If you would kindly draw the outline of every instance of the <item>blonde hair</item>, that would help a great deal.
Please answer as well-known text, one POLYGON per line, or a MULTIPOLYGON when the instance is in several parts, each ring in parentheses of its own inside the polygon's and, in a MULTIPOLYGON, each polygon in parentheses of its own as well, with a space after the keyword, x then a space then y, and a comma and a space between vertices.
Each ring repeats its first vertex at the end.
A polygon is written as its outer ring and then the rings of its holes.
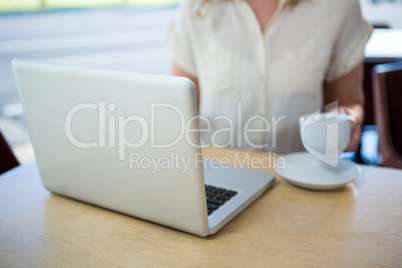
MULTIPOLYGON (((283 8, 291 8, 295 6, 304 0, 287 0, 284 4, 283 8)), ((215 0, 202 0, 202 2, 197 11, 197 15, 201 17, 204 17, 205 14, 204 13, 203 15, 201 10, 204 4, 209 3, 215 0)), ((227 1, 232 1, 230 0, 224 0, 227 1)))
MULTIPOLYGON (((303 0, 287 0, 284 4, 285 7, 293 7, 297 5, 298 3, 302 1, 303 0)), ((203 0, 203 2, 210 2, 214 0, 212 0, 203 0)))
POLYGON ((284 7, 293 7, 300 3, 302 0, 288 0, 284 3, 284 7))

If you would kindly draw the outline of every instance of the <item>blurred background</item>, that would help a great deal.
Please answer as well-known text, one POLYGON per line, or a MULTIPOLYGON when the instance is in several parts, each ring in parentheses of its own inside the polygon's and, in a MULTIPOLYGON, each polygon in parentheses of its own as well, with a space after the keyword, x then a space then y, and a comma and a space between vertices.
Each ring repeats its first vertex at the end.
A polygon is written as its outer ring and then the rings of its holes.
MULTIPOLYGON (((16 57, 68 64, 90 66, 149 73, 164 74, 169 74, 170 62, 169 53, 164 41, 166 29, 175 14, 179 0, 0 0, 0 129, 20 162, 25 163, 32 161, 34 156, 25 123, 21 106, 11 68, 11 60, 16 57)), ((394 29, 402 29, 402 5, 402 0, 360 0, 363 14, 369 22, 394 29)), ((369 134, 368 138, 375 141, 376 136, 369 134)), ((400 43, 402 39, 401 30, 398 38, 400 43)))

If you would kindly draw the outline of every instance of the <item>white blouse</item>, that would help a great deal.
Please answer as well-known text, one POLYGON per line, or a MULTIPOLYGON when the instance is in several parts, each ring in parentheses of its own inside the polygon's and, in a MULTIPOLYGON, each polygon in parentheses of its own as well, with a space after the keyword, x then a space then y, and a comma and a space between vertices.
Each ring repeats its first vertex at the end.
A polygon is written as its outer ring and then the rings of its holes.
POLYGON ((281 153, 285 153, 302 150, 298 124, 299 116, 315 112, 323 106, 323 83, 334 81, 349 72, 363 60, 365 45, 371 34, 372 28, 362 17, 358 0, 305 0, 293 8, 284 8, 283 4, 287 0, 280 0, 278 8, 263 31, 253 11, 245 0, 215 0, 204 2, 200 0, 183 0, 179 7, 178 13, 167 34, 167 42, 172 54, 173 61, 184 71, 198 78, 200 89, 200 120, 201 136, 204 144, 219 147, 235 147, 250 150, 260 150, 281 153))

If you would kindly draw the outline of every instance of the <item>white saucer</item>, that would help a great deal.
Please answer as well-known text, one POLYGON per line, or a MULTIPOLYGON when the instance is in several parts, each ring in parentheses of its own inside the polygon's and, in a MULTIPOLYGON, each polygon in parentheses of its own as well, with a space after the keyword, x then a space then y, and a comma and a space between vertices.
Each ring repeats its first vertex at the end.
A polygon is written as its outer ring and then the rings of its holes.
POLYGON ((275 171, 288 182, 297 186, 304 188, 316 190, 330 190, 340 188, 357 178, 362 169, 355 163, 345 159, 340 159, 337 167, 326 169, 322 163, 307 152, 300 152, 298 153, 293 153, 282 156, 283 160, 276 161, 275 166, 275 171))

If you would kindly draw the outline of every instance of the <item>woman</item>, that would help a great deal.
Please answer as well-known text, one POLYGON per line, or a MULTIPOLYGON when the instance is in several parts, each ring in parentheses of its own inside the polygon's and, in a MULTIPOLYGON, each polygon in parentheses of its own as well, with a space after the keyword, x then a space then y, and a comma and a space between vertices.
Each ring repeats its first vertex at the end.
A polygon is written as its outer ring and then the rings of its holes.
POLYGON ((356 150, 360 142, 360 129, 363 116, 364 99, 361 84, 364 47, 372 32, 371 27, 362 17, 358 0, 186 0, 180 4, 177 17, 168 30, 167 41, 173 57, 172 75, 188 77, 195 83, 201 119, 199 128, 206 128, 201 135, 204 143, 216 146, 228 146, 282 153, 287 153, 302 150, 298 126, 298 118, 302 115, 315 112, 330 104, 338 111, 352 116, 352 136, 347 150, 356 150))

